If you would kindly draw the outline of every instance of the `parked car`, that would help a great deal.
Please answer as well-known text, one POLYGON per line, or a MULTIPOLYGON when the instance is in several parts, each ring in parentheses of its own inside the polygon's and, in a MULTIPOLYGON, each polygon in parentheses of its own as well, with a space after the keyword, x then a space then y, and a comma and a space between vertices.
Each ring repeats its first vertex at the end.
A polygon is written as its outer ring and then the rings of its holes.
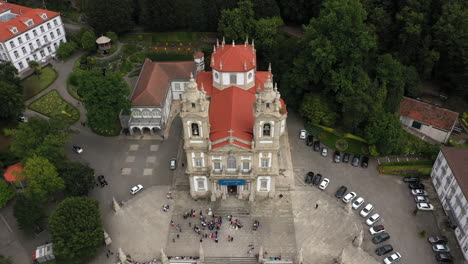
POLYGON ((348 163, 350 159, 350 154, 348 153, 344 153, 343 156, 343 160, 342 158, 343 163, 348 163))
POLYGON ((306 130, 301 130, 300 133, 300 139, 306 139, 306 130))
POLYGON ((313 146, 313 150, 317 152, 320 151, 320 141, 314 141, 313 146))
POLYGON ((361 167, 363 168, 367 168, 368 167, 369 159, 367 156, 364 156, 362 159, 361 163, 361 167))
POLYGON ((392 250, 393 252, 393 247, 391 245, 387 244, 387 245, 382 246, 376 249, 375 252, 378 256, 382 256, 391 252, 392 250))
POLYGON ((140 184, 137 185, 131 188, 131 191, 130 191, 132 195, 134 195, 143 189, 143 186, 140 184))
POLYGON ((426 203, 430 201, 426 198, 428 197, 422 196, 418 196, 420 195, 414 197, 414 198, 417 204, 418 203, 426 203))
POLYGON ((364 198, 360 197, 359 197, 353 202, 352 207, 353 209, 357 209, 363 204, 364 200, 364 198))
POLYGON ((361 210, 360 215, 363 217, 367 217, 369 214, 374 208, 374 206, 372 204, 368 204, 361 210))
POLYGON ((328 154, 328 148, 326 147, 322 147, 321 154, 322 156, 326 157, 328 154))
POLYGON ((98 181, 101 187, 105 187, 103 186, 108 185, 107 181, 105 179, 104 175, 99 175, 97 178, 98 181))
POLYGON ((314 178, 314 173, 312 172, 308 172, 305 179, 305 183, 307 184, 311 184, 312 182, 313 176, 314 178))
POLYGON ((378 213, 376 213, 374 214, 366 220, 366 224, 370 226, 371 226, 375 223, 379 221, 381 217, 380 216, 378 213))
POLYGON ((434 252, 438 252, 443 253, 450 252, 450 248, 447 245, 443 244, 436 244, 432 246, 432 248, 434 252))
POLYGON ((384 232, 385 230, 384 226, 382 225, 378 225, 371 227, 369 230, 369 231, 372 235, 384 232))
POLYGON ((170 161, 170 168, 171 170, 175 170, 176 168, 177 161, 176 158, 172 158, 170 161))
POLYGON ((429 211, 433 211, 434 209, 433 205, 432 205, 428 203, 417 203, 417 208, 418 210, 429 211))
POLYGON ((342 198, 346 191, 347 191, 347 187, 346 186, 342 186, 336 191, 335 196, 337 198, 342 198))
POLYGON ((401 254, 397 252, 388 257, 384 259, 384 263, 386 264, 390 264, 398 262, 401 258, 401 254))
POLYGON ((339 163, 341 158, 341 155, 339 151, 335 151, 333 157, 333 159, 335 163, 339 163))
POLYGON ((425 187, 422 183, 418 182, 412 182, 414 183, 410 183, 409 186, 410 189, 420 189, 424 190, 425 188, 425 187))
POLYGON ((444 244, 448 242, 448 240, 446 236, 432 236, 428 238, 428 242, 434 244, 444 244))
POLYGON ((414 182, 420 182, 420 178, 418 177, 412 176, 408 176, 406 177, 405 177, 401 180, 404 180, 402 181, 407 183, 414 182))
POLYGON ((24 116, 19 116, 18 119, 19 122, 28 122, 28 118, 24 116))
POLYGON ((319 187, 319 189, 324 190, 326 189, 329 184, 330 180, 328 178, 324 178, 320 184, 319 187))
POLYGON ((376 235, 372 238, 372 242, 375 244, 378 244, 387 240, 391 237, 390 236, 388 233, 384 232, 376 235))
POLYGON ((73 145, 72 147, 74 151, 78 154, 81 154, 83 151, 84 150, 80 147, 76 145, 73 145))
POLYGON ((313 144, 313 137, 312 135, 308 135, 306 141, 306 145, 308 146, 312 146, 313 144))
POLYGON ((427 196, 428 194, 425 190, 421 189, 412 189, 411 191, 412 195, 417 196, 417 195, 422 196, 427 196))
POLYGON ((319 185, 320 181, 321 183, 322 176, 321 174, 317 174, 313 177, 312 184, 315 185, 319 185))
POLYGON ((347 204, 348 203, 353 200, 356 196, 356 193, 355 192, 351 192, 347 194, 343 197, 342 201, 347 204))
POLYGON ((435 256, 436 260, 440 262, 447 263, 452 263, 454 259, 452 255, 449 253, 437 253, 435 256))
POLYGON ((351 163, 352 166, 357 167, 359 165, 360 159, 360 155, 354 155, 351 163))

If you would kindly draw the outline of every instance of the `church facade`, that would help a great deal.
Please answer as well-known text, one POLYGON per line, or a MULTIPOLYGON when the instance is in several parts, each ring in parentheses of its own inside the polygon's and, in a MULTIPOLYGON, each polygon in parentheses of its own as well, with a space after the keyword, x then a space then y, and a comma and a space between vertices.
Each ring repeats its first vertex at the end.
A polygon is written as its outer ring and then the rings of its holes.
POLYGON ((250 44, 246 41, 243 45, 227 44, 224 41, 214 47, 210 63, 212 71, 199 72, 196 79, 192 76, 186 89, 182 94, 180 115, 183 124, 184 146, 187 161, 186 171, 190 184, 190 193, 193 198, 206 197, 213 201, 231 196, 252 201, 258 197, 273 197, 275 193, 275 180, 279 173, 280 138, 285 134, 287 113, 285 104, 272 80, 271 68, 267 71, 257 71, 256 53, 254 43, 250 44))

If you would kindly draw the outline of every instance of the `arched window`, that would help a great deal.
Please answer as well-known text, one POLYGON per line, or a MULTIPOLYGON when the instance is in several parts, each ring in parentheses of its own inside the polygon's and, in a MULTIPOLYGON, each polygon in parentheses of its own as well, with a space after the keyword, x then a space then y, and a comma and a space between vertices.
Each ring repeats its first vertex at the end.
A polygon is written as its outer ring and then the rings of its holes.
POLYGON ((191 124, 192 134, 194 136, 199 136, 199 127, 197 123, 193 123, 191 124))
POLYGON ((271 136, 271 126, 268 122, 267 124, 264 124, 263 127, 263 136, 271 136))
POLYGON ((236 168, 236 160, 234 156, 229 156, 227 160, 227 169, 230 170, 235 170, 236 168))

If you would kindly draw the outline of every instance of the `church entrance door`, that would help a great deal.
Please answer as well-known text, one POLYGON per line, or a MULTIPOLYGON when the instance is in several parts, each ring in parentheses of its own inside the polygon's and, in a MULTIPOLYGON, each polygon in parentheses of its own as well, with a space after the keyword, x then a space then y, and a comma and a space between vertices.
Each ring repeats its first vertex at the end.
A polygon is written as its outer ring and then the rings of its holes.
POLYGON ((230 194, 237 194, 237 187, 239 186, 235 185, 228 185, 227 187, 229 195, 230 194))

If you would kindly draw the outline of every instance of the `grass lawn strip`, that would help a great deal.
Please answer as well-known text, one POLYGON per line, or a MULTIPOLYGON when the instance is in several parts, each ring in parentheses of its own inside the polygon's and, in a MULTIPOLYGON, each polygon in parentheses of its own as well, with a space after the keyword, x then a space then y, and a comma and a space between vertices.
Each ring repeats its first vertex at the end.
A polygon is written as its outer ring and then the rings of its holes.
POLYGON ((339 140, 345 140, 348 146, 343 152, 350 153, 350 154, 369 155, 367 143, 354 139, 348 134, 344 134, 343 136, 337 135, 342 133, 340 133, 330 128, 325 129, 321 127, 312 125, 306 125, 305 127, 308 132, 314 136, 314 140, 318 140, 326 146, 331 149, 336 149, 336 142, 339 140), (332 132, 327 130, 333 130, 332 132))
POLYGON ((58 73, 51 67, 44 67, 42 70, 40 75, 33 74, 22 81, 22 84, 24 88, 24 95, 25 101, 33 97, 51 85, 58 77, 58 73))
POLYGON ((424 176, 426 177, 430 175, 432 168, 433 164, 433 160, 418 160, 416 161, 392 162, 382 163, 378 168, 381 174, 397 175, 406 176, 424 176))
POLYGON ((79 120, 80 116, 79 110, 64 100, 59 94, 57 90, 52 90, 29 105, 29 108, 37 112, 52 118, 62 119, 71 124, 79 120))

